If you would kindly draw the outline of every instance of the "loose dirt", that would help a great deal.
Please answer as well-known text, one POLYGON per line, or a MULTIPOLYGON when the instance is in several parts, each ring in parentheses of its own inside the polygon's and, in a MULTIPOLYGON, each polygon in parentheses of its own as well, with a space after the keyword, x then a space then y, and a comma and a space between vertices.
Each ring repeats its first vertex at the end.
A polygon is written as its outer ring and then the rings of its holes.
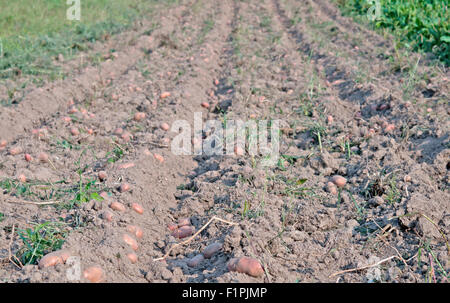
MULTIPOLYGON (((110 54, 110 49, 116 49, 115 56, 97 65, 75 70, 66 79, 28 90, 17 106, 0 108, 0 140, 7 140, 7 145, 0 149, 0 178, 14 181, 14 185, 27 184, 34 192, 18 192, 1 183, 0 196, 0 282, 88 282, 82 271, 97 265, 103 270, 102 282, 400 282, 448 281, 450 219, 449 168, 449 74, 415 55, 392 62, 396 52, 389 37, 385 38, 342 16, 330 1, 256 0, 239 1, 227 0, 218 1, 184 0, 175 6, 161 5, 160 14, 94 48, 95 52, 110 54), (260 167, 259 157, 243 156, 173 155, 170 146, 177 132, 166 128, 179 119, 194 123, 194 113, 200 112, 203 120, 264 120, 277 119, 281 121, 280 161, 274 167, 260 167), (40 269, 38 263, 24 266, 13 257, 24 252, 24 244, 18 233, 43 222, 59 222, 67 234, 61 248, 79 261, 81 276, 73 279, 73 263, 65 262, 40 269), (188 238, 177 239, 169 228, 186 217, 195 232, 215 216, 228 222, 215 220, 187 244, 172 250, 167 258, 157 261, 175 244, 188 238), (265 273, 258 277, 227 270, 230 259, 244 256, 258 259, 265 273), (90 180, 97 180, 92 186, 103 197, 72 205, 68 203, 80 189, 80 177, 82 188, 90 180), (345 187, 333 189, 328 183, 335 174, 346 178, 345 187), (48 155, 48 161, 38 161, 41 151, 48 155), (22 152, 13 156, 10 149, 18 146, 22 152), (124 209, 110 207, 112 202, 120 202, 124 209), (146 113, 143 119, 134 119, 137 112, 146 113), (25 182, 18 181, 21 175, 27 177, 25 182), (33 158, 25 161, 25 152, 33 158), (39 182, 46 185, 30 186, 39 182)), ((67 70, 76 65, 79 58, 67 64, 67 70)))

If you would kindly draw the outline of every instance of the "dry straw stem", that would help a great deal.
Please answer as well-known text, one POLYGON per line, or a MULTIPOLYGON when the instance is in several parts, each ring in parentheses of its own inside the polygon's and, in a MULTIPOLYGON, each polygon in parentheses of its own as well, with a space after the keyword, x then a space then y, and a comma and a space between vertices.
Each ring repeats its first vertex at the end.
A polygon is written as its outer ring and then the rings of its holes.
POLYGON ((168 250, 164 256, 153 260, 154 261, 158 261, 166 259, 169 255, 172 250, 179 246, 180 246, 184 245, 190 242, 206 228, 212 222, 216 220, 230 225, 237 225, 237 223, 232 222, 213 216, 208 222, 193 235, 188 239, 182 242, 178 243, 174 245, 168 250))
POLYGON ((14 265, 20 269, 23 267, 23 266, 19 259, 14 255, 12 255, 11 248, 14 237, 15 229, 15 224, 13 224, 13 225, 10 237, 10 242, 8 248, 9 258, 8 258, 10 262, 14 264, 14 265), (15 262, 11 259, 14 257, 16 261, 20 264, 20 266, 15 262))
POLYGON ((394 255, 384 259, 374 264, 369 265, 351 269, 336 272, 329 276, 329 278, 345 273, 357 271, 366 269, 370 268, 375 267, 394 258, 398 258, 399 257, 394 255))
POLYGON ((58 201, 51 201, 37 202, 21 200, 7 200, 5 201, 9 203, 24 204, 41 205, 49 205, 61 203, 58 201))

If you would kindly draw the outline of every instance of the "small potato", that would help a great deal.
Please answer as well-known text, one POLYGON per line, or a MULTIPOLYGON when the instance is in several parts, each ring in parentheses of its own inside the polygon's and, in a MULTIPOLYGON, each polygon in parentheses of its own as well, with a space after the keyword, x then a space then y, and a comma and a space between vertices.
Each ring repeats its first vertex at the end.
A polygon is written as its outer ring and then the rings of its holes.
POLYGON ((132 209, 139 214, 143 214, 144 210, 143 208, 140 204, 136 203, 132 203, 131 206, 132 209))
POLYGON ((165 131, 168 131, 170 128, 169 124, 164 122, 162 124, 161 122, 160 128, 165 131))
POLYGON ((4 140, 0 140, 0 148, 2 148, 6 147, 8 142, 7 141, 3 139, 4 140))
POLYGON ((42 152, 38 155, 38 159, 40 162, 44 162, 44 163, 48 162, 49 158, 49 157, 46 153, 42 152))
POLYGON ((103 219, 107 221, 108 222, 112 222, 113 220, 113 213, 109 211, 104 211, 101 216, 102 218, 103 219))
POLYGON ((190 226, 191 224, 190 218, 182 218, 178 220, 178 227, 186 226, 190 226))
POLYGON ((331 178, 331 182, 335 184, 337 187, 342 188, 346 185, 347 180, 343 177, 339 175, 335 175, 331 178))
POLYGON ((58 250, 60 251, 55 251, 48 254, 41 258, 41 259, 38 264, 39 269, 57 265, 58 264, 63 264, 69 258, 71 254, 68 250, 58 250))
POLYGON ((110 208, 117 211, 123 212, 127 209, 126 208, 122 203, 118 202, 113 202, 110 204, 110 208))
POLYGON ((139 247, 137 241, 133 238, 127 234, 124 234, 123 237, 123 241, 128 245, 134 250, 136 251, 138 248, 139 247))
POLYGON ((83 277, 88 280, 92 283, 98 283, 102 281, 103 279, 103 270, 98 266, 94 266, 87 268, 83 273, 83 277))
POLYGON ((30 154, 26 154, 25 153, 24 158, 27 162, 31 162, 32 160, 32 156, 30 154))
POLYGON ((14 156, 19 154, 23 152, 21 151, 23 151, 21 147, 13 147, 15 148, 11 148, 9 152, 9 154, 14 156))
POLYGON ((20 174, 18 177, 18 180, 23 183, 25 183, 27 180, 26 176, 24 174, 20 174))
POLYGON ((129 191, 131 187, 128 183, 123 183, 119 188, 119 190, 121 193, 129 191))
POLYGON ((143 236, 143 231, 140 227, 133 225, 128 225, 127 227, 127 231, 135 235, 137 237, 135 238, 141 239, 143 236))
POLYGON ((138 256, 134 253, 129 253, 128 252, 127 257, 132 264, 133 264, 137 263, 138 259, 138 256))
POLYGON ((135 112, 134 119, 134 120, 138 122, 144 119, 145 119, 146 115, 144 112, 137 112, 136 114, 135 112))
POLYGON ((327 122, 328 124, 332 124, 334 120, 333 116, 332 115, 328 115, 327 118, 327 122))
POLYGON ((174 230, 178 229, 178 225, 174 223, 169 223, 168 225, 168 229, 171 231, 176 231, 174 230))
POLYGON ((117 128, 114 130, 114 134, 117 135, 122 135, 124 131, 122 128, 117 128))
POLYGON ((164 157, 162 155, 155 153, 154 156, 155 159, 161 163, 165 162, 164 161, 164 157))
POLYGON ((204 257, 202 254, 199 254, 192 258, 187 261, 187 265, 190 267, 196 267, 201 264, 200 263, 204 261, 205 258, 204 257))
POLYGON ((194 228, 191 226, 182 226, 173 232, 172 235, 173 236, 176 238, 181 239, 189 236, 193 234, 194 228))
POLYGON ((207 102, 203 102, 202 101, 201 106, 205 108, 209 108, 210 106, 211 105, 207 102))
POLYGON ((386 133, 390 133, 394 131, 395 129, 395 125, 393 124, 387 124, 384 128, 384 129, 386 133))
POLYGON ((337 195, 337 189, 334 183, 330 182, 327 182, 327 186, 326 187, 327 191, 334 195, 337 195))
POLYGON ((132 138, 132 134, 130 132, 126 131, 121 135, 121 137, 125 142, 129 142, 132 138))
POLYGON ((164 99, 170 96, 172 94, 169 92, 163 92, 160 96, 161 99, 164 99))
POLYGON ((68 112, 70 114, 74 114, 78 112, 77 108, 75 107, 71 107, 68 112))
POLYGON ((248 257, 242 257, 236 260, 235 259, 235 258, 230 260, 228 264, 228 269, 231 271, 235 271, 240 273, 244 273, 254 277, 258 277, 263 275, 264 271, 259 261, 256 259, 248 257))
POLYGON ((105 171, 101 171, 98 173, 98 177, 100 181, 105 181, 107 178, 107 173, 105 171))
POLYGON ((234 151, 237 156, 243 156, 245 152, 243 148, 239 146, 235 146, 234 151))
POLYGON ((218 242, 216 242, 209 245, 204 249, 202 253, 204 257, 208 259, 211 258, 211 257, 222 249, 222 244, 218 242))

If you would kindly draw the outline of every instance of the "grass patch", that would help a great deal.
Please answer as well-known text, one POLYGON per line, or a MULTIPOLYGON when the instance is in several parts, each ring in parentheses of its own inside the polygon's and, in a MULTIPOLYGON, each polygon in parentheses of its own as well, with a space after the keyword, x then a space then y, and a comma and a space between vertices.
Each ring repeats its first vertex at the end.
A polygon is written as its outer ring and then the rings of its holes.
MULTIPOLYGON (((448 1, 444 0, 378 0, 380 4, 380 16, 370 23, 376 28, 381 29, 387 29, 393 32, 402 45, 415 51, 422 51, 432 53, 449 67, 450 63, 450 21, 448 9, 448 1)), ((365 18, 370 9, 374 7, 373 1, 361 0, 336 0, 344 14, 365 18)))
POLYGON ((28 228, 24 230, 18 230, 18 234, 24 244, 17 254, 23 265, 36 264, 38 260, 42 258, 44 255, 53 251, 61 249, 62 245, 67 234, 67 231, 64 227, 64 223, 56 222, 47 222, 40 224, 34 224, 33 228, 28 228))
POLYGON ((101 0, 87 1, 81 1, 81 21, 66 19, 66 12, 69 7, 65 1, 47 0, 34 0, 12 1, 0 0, 1 7, 0 14, 0 78, 6 78, 18 76, 25 74, 30 75, 47 75, 50 79, 59 78, 63 76, 59 68, 54 63, 56 57, 61 54, 66 58, 70 58, 79 51, 87 50, 87 43, 106 39, 110 36, 130 27, 137 18, 152 11, 152 4, 159 1, 132 0, 114 1, 101 0))

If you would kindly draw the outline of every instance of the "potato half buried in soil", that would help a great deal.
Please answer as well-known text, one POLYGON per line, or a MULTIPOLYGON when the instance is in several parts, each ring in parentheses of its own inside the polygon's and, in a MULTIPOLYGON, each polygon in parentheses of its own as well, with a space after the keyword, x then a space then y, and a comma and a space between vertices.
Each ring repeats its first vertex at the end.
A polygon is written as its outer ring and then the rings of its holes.
POLYGON ((234 272, 244 273, 254 277, 258 277, 263 275, 264 271, 259 261, 256 259, 248 257, 242 257, 240 258, 234 258, 230 260, 227 266, 230 271, 236 271, 234 272))

